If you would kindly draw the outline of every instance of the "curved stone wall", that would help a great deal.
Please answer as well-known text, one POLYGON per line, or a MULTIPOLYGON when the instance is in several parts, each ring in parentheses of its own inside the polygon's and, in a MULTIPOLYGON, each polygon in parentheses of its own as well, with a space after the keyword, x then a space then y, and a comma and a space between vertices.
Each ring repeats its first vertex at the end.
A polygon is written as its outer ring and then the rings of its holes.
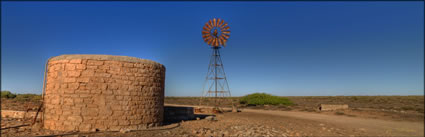
POLYGON ((48 60, 46 87, 44 101, 43 126, 47 129, 65 131, 117 131, 123 129, 143 129, 149 127, 161 125, 163 118, 165 67, 162 65, 153 61, 131 57, 123 56, 97 55, 61 55, 48 60))

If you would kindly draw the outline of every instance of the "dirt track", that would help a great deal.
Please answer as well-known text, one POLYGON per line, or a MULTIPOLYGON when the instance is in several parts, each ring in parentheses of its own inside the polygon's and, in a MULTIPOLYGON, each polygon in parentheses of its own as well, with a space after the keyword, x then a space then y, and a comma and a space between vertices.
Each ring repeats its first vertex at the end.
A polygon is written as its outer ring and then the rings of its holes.
MULTIPOLYGON (((284 137, 289 136, 424 136, 424 127, 423 120, 413 121, 396 119, 398 120, 378 119, 359 117, 355 117, 348 115, 336 115, 332 113, 325 113, 293 111, 250 109, 244 109, 239 113, 228 112, 216 115, 218 121, 214 121, 208 120, 200 115, 196 115, 201 120, 190 120, 173 123, 164 127, 178 125, 180 125, 175 128, 164 130, 133 131, 128 133, 114 132, 108 132, 74 133, 68 135, 72 136, 149 136, 184 136, 188 137, 203 136, 280 136, 284 137)), ((26 127, 13 128, 1 130, 2 136, 24 136, 47 135, 54 135, 69 134, 57 131, 51 131, 33 127, 25 126, 26 127)), ((10 127, 16 125, 22 125, 22 123, 30 123, 31 119, 24 120, 18 119, 2 118, 2 127, 10 127)), ((166 106, 197 107, 188 105, 178 105, 166 104, 166 106)))
POLYGON ((382 135, 384 134, 400 136, 404 135, 415 136, 424 136, 424 126, 423 121, 417 122, 388 121, 384 120, 358 118, 354 117, 330 115, 317 114, 305 112, 299 112, 277 111, 259 110, 245 109, 244 112, 260 113, 267 115, 275 115, 282 116, 283 119, 293 117, 293 118, 302 119, 334 124, 339 127, 346 128, 350 128, 359 130, 363 130, 370 135, 382 135))
MULTIPOLYGON (((258 110, 254 109, 245 109, 239 114, 242 117, 246 116, 252 118, 253 122, 256 119, 261 119, 261 121, 271 121, 267 124, 282 123, 284 127, 292 126, 291 129, 301 132, 301 135, 311 135, 315 136, 332 135, 364 135, 375 136, 379 135, 390 136, 424 136, 424 125, 423 121, 414 122, 402 121, 383 120, 377 119, 370 119, 354 117, 333 115, 318 114, 313 112, 285 111, 258 110), (256 115, 253 117, 248 115, 256 115), (324 131, 322 132, 316 132, 318 131, 324 131), (328 131, 329 133, 325 132, 328 131)), ((183 106, 181 105, 175 105, 178 106, 183 106)))

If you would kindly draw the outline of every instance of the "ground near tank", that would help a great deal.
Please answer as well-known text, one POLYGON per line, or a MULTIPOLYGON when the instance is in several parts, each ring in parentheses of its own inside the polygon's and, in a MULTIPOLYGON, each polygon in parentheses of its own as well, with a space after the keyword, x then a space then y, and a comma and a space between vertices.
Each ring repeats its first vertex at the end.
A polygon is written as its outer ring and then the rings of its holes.
MULTIPOLYGON (((358 103, 351 105, 356 107, 348 110, 340 111, 321 112, 313 111, 303 111, 303 109, 298 109, 295 107, 309 107, 307 103, 314 99, 319 100, 313 102, 337 102, 328 100, 336 100, 328 98, 299 98, 294 100, 298 105, 291 109, 283 108, 277 108, 266 106, 259 106, 251 108, 245 108, 239 113, 226 113, 217 115, 218 121, 212 121, 204 119, 173 123, 167 127, 174 127, 180 124, 178 127, 166 130, 138 131, 134 131, 126 133, 114 132, 78 133, 66 136, 211 136, 268 136, 365 136, 424 136, 423 111, 423 96, 417 97, 388 97, 391 103, 376 103, 372 101, 367 102, 359 100, 350 102, 337 98, 337 100, 346 101, 347 104, 358 103), (417 111, 402 110, 405 112, 392 110, 388 112, 381 109, 404 107, 410 105, 419 110, 417 111), (370 110, 362 110, 358 108, 367 108, 370 110)), ((2 136, 27 136, 59 134, 65 134, 60 132, 44 130, 35 127, 23 126, 25 127, 4 129, 1 130, 2 136)), ((38 105, 28 105, 28 102, 16 102, 12 103, 2 99, 2 108, 26 110, 29 107, 38 105), (25 104, 28 107, 21 107, 25 104), (8 106, 13 104, 13 107, 8 106)), ((25 120, 6 118, 2 118, 1 128, 15 126, 30 122, 30 120, 25 120)), ((166 98, 166 102, 171 103, 166 98)), ((189 100, 183 102, 191 102, 189 100)))
MULTIPOLYGON (((3 136, 25 136, 48 135, 58 135, 63 134, 66 136, 423 136, 423 123, 417 122, 407 122, 357 118, 342 116, 336 116, 316 114, 313 115, 307 112, 293 112, 258 110, 247 109, 243 112, 237 113, 226 113, 217 115, 217 121, 213 121, 205 119, 186 121, 167 125, 172 129, 147 131, 132 131, 127 133, 115 132, 78 133, 70 134, 39 129, 32 127, 25 127, 5 129, 1 131, 3 136), (342 120, 346 122, 341 123, 342 120)), ((15 119, 2 119, 2 127, 6 126, 19 125, 26 122, 15 119)))
MULTIPOLYGON (((373 119, 377 119, 399 121, 424 121, 424 96, 287 96, 287 98, 295 104, 290 106, 278 105, 275 106, 271 105, 265 105, 249 106, 242 104, 238 104, 240 97, 232 97, 233 102, 241 108, 263 110, 295 111, 317 113, 329 115, 343 115, 351 117, 356 117, 373 119), (330 111, 318 111, 318 104, 347 104, 350 108, 346 110, 330 111)), ((199 105, 200 97, 165 97, 165 103, 168 104, 193 105, 199 105)), ((204 100, 202 105, 213 105, 212 100, 204 100)), ((224 105, 230 107, 231 105, 231 101, 221 103, 224 105)))

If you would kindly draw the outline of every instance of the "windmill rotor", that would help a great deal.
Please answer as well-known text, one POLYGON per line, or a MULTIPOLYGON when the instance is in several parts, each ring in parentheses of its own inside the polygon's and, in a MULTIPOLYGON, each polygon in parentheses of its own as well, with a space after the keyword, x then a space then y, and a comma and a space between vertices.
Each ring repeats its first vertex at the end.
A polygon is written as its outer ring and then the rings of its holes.
POLYGON ((202 37, 205 42, 209 45, 213 47, 218 47, 222 46, 225 47, 226 45, 226 43, 230 36, 230 28, 228 25, 228 23, 223 20, 219 18, 218 19, 214 18, 214 19, 208 21, 204 26, 202 30, 202 37))

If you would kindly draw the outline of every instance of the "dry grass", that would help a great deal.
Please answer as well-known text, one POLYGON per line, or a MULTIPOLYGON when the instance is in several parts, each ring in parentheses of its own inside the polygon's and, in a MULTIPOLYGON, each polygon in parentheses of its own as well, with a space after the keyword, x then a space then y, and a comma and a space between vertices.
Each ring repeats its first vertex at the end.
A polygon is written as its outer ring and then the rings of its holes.
MULTIPOLYGON (((355 110, 366 109, 392 110, 401 111, 414 111, 420 113, 424 113, 424 96, 284 96, 295 104, 290 109, 302 109, 311 111, 316 109, 319 104, 348 104, 350 108, 355 110)), ((165 97, 165 103, 175 104, 194 105, 199 105, 200 97, 165 97)), ((239 104, 239 99, 242 97, 231 97, 221 103, 225 106, 231 106, 233 100, 236 105, 243 106, 243 104, 239 104)), ((203 105, 210 104, 210 105, 214 104, 212 98, 208 98, 203 100, 203 105)))

